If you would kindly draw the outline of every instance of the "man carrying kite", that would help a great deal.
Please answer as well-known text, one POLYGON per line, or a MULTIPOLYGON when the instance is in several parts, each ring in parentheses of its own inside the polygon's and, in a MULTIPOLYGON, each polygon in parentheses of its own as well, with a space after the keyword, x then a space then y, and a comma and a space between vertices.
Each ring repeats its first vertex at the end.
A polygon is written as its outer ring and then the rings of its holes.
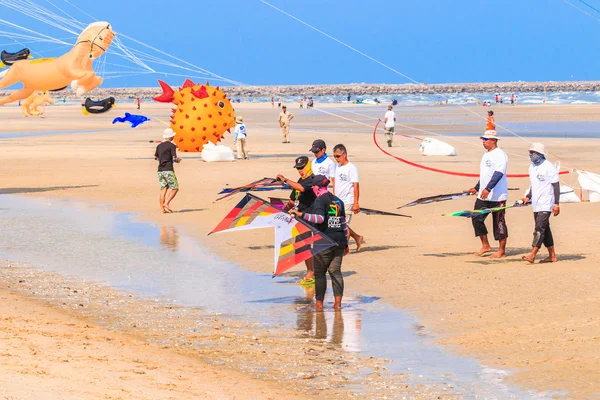
POLYGON ((521 200, 526 204, 531 201, 533 208, 535 224, 534 237, 532 245, 532 252, 528 255, 521 258, 530 263, 534 263, 536 255, 543 244, 547 249, 549 253, 548 257, 540 261, 541 263, 556 262, 557 259, 554 247, 554 242, 550 226, 550 215, 558 216, 560 212, 559 202, 560 196, 560 190, 559 175, 555 166, 545 158, 546 151, 544 145, 540 143, 533 143, 529 150, 530 159, 532 163, 529 168, 531 186, 526 196, 521 200))
MULTIPOLYGON (((508 197, 508 187, 506 177, 506 173, 508 161, 506 153, 498 147, 498 142, 499 138, 495 130, 487 130, 480 138, 486 151, 482 158, 480 166, 480 178, 477 184, 472 188, 468 190, 470 194, 477 194, 474 210, 486 209, 505 206, 508 197)), ((505 251, 508 235, 507 227, 505 219, 505 210, 500 210, 492 213, 494 236, 495 240, 499 241, 499 248, 497 252, 492 254, 491 258, 501 258, 506 256, 505 251)), ((476 236, 480 238, 482 245, 481 249, 476 253, 479 256, 492 251, 488 238, 488 232, 484 222, 488 214, 481 214, 473 217, 472 222, 476 236)))
POLYGON ((312 213, 302 212, 292 209, 288 212, 312 224, 338 245, 328 249, 314 256, 316 310, 322 310, 327 284, 326 275, 328 271, 331 279, 334 296, 334 309, 340 309, 344 287, 343 277, 341 272, 342 260, 348 252, 348 238, 349 232, 346 222, 345 207, 343 202, 328 191, 329 179, 322 175, 315 175, 312 180, 313 191, 317 197, 313 205, 312 213))

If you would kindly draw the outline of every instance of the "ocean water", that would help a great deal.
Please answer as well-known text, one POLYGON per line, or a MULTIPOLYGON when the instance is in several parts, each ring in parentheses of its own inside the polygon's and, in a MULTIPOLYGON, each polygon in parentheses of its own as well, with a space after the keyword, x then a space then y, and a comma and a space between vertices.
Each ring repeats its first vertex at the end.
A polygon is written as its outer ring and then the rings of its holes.
MULTIPOLYGON (((495 107, 495 93, 489 92, 475 92, 473 93, 425 94, 370 95, 352 95, 351 100, 359 99, 364 100, 372 100, 377 99, 384 104, 389 104, 393 99, 398 100, 400 106, 435 106, 438 101, 445 102, 448 98, 448 104, 472 105, 477 104, 477 100, 486 101, 490 101, 495 107)), ((600 92, 546 92, 546 104, 600 104, 600 92)), ((544 100, 544 92, 533 93, 525 92, 523 93, 515 92, 519 104, 526 104, 530 105, 543 104, 544 100)), ((339 94, 341 95, 321 96, 312 96, 315 103, 348 103, 347 98, 348 94, 339 94)), ((240 98, 244 102, 248 101, 253 102, 270 102, 271 96, 266 97, 240 98)), ((281 101, 290 104, 298 102, 301 96, 281 96, 281 101)), ((510 98, 513 93, 501 93, 504 100, 503 105, 510 105, 510 98)), ((311 96, 310 92, 305 96, 311 96)), ((234 99, 239 98, 234 96, 234 99)))
MULTIPOLYGON (((246 271, 231 263, 220 260, 175 227, 153 225, 134 221, 131 214, 112 212, 109 207, 51 198, 33 198, 0 194, 0 258, 32 263, 42 269, 56 273, 104 282, 121 289, 164 298, 189 307, 200 307, 209 311, 244 318, 258 319, 262 323, 287 326, 298 331, 298 338, 314 337, 343 351, 357 352, 384 358, 391 361, 386 365, 391 371, 409 373, 415 377, 415 383, 429 384, 450 383, 467 398, 515 399, 551 398, 550 394, 519 390, 503 381, 508 372, 487 368, 475 360, 452 355, 433 343, 433 339, 414 317, 381 301, 378 297, 365 297, 348 281, 343 311, 315 313, 311 307, 313 294, 296 284, 296 275, 273 279, 270 273, 257 274, 246 271)), ((333 296, 329 292, 326 299, 331 300, 333 296)))

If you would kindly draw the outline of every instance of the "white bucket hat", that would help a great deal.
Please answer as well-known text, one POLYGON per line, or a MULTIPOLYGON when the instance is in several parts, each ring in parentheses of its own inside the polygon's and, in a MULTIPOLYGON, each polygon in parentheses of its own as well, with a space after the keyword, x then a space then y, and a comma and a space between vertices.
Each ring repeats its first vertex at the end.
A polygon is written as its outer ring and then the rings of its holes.
POLYGON ((537 143, 532 143, 531 147, 530 145, 529 151, 532 151, 543 155, 547 155, 546 154, 545 146, 543 144, 539 143, 535 142, 537 143))
POLYGON ((163 133, 163 138, 165 139, 169 139, 175 136, 177 134, 170 128, 166 128, 163 133))
POLYGON ((499 140, 499 138, 497 132, 494 130, 486 130, 482 136, 480 136, 480 139, 494 139, 499 140))
POLYGON ((236 122, 239 123, 243 123, 243 117, 241 116, 237 116, 236 118, 236 122))

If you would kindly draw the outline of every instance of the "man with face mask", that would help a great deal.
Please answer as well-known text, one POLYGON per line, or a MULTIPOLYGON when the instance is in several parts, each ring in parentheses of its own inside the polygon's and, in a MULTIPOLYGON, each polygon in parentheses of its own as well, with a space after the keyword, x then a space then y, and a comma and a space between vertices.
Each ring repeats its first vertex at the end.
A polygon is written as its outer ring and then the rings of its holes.
MULTIPOLYGON (((277 174, 277 179, 289 185, 292 189, 288 203, 286 204, 285 211, 294 210, 301 212, 310 212, 312 206, 317 196, 312 189, 312 183, 313 173, 310 160, 307 156, 301 156, 296 158, 294 167, 298 172, 301 178, 296 182, 292 181, 286 178, 281 174, 277 174)), ((305 261, 307 269, 307 273, 305 277, 298 282, 302 285, 311 285, 315 283, 314 276, 313 260, 312 258, 305 261)))
POLYGON ((344 288, 343 276, 341 272, 342 260, 348 252, 348 239, 349 233, 346 219, 344 203, 328 191, 329 179, 322 175, 317 175, 312 178, 313 191, 317 197, 310 213, 297 211, 292 209, 290 213, 312 224, 337 244, 337 245, 314 256, 316 310, 322 310, 327 285, 326 274, 329 273, 331 279, 334 296, 334 309, 340 309, 344 288))
MULTIPOLYGON (((474 208, 476 210, 487 208, 501 207, 505 205, 508 198, 508 187, 506 177, 507 164, 508 162, 506 154, 498 146, 498 142, 499 138, 495 130, 487 130, 480 138, 486 151, 482 158, 480 166, 480 179, 474 187, 468 190, 470 194, 477 194, 477 199, 474 208)), ((491 258, 501 258, 506 256, 505 250, 508 236, 507 228, 505 218, 505 210, 503 210, 492 213, 494 236, 495 240, 499 241, 499 248, 497 252, 492 254, 491 258)), ((476 253, 479 257, 492 251, 488 238, 488 232, 485 224, 485 220, 489 214, 485 214, 472 217, 472 222, 476 236, 480 238, 482 245, 481 249, 476 253)))
POLYGON ((544 145, 540 143, 533 143, 529 150, 530 159, 532 163, 529 168, 529 173, 531 185, 526 196, 521 200, 526 204, 531 201, 533 208, 535 224, 534 237, 532 245, 532 252, 528 255, 521 258, 530 263, 534 263, 536 255, 543 244, 547 249, 549 253, 548 257, 540 261, 542 263, 557 262, 552 233, 550 229, 550 215, 558 216, 560 212, 559 202, 560 196, 560 190, 559 175, 555 166, 545 158, 546 151, 544 145))

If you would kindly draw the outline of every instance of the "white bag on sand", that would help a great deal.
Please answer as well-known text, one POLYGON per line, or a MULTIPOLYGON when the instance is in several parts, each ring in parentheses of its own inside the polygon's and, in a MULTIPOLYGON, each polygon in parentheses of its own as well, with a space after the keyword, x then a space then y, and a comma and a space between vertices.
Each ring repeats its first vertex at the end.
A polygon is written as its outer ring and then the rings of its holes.
POLYGON ((600 175, 592 173, 587 171, 583 171, 577 170, 579 183, 583 190, 588 191, 589 202, 600 202, 600 175))
MULTIPOLYGON (((560 199, 559 198, 560 203, 580 203, 581 201, 577 194, 575 193, 574 189, 566 185, 560 184, 560 194, 561 192, 560 199)), ((529 191, 531 187, 528 187, 523 194, 524 198, 529 191)))
POLYGON ((209 142, 204 145, 201 155, 203 161, 207 162, 230 161, 234 161, 234 154, 231 148, 221 145, 215 146, 213 143, 209 142))
POLYGON ((447 143, 441 141, 437 139, 429 138, 426 137, 421 143, 419 149, 420 153, 425 156, 456 156, 457 154, 455 148, 447 143))

